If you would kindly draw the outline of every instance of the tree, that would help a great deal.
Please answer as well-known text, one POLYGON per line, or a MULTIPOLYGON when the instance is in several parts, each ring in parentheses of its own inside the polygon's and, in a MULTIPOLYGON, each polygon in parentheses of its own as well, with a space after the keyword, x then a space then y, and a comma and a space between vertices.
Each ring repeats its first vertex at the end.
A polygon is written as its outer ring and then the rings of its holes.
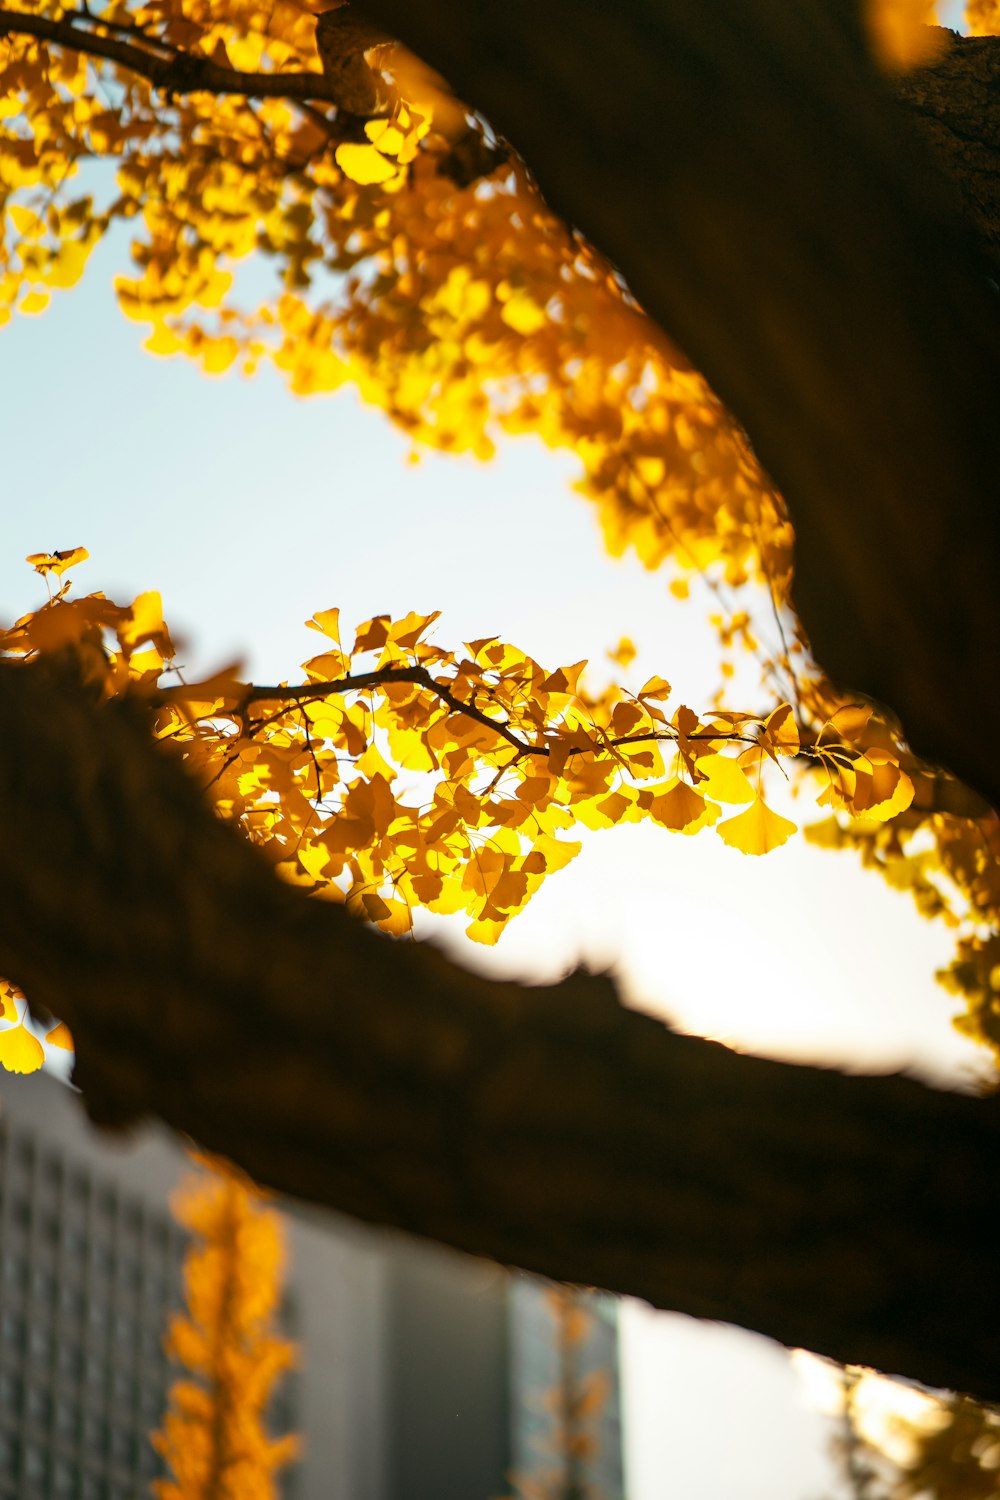
POLYGON ((194 1236, 185 1258, 186 1312, 171 1315, 165 1346, 185 1374, 173 1382, 161 1429, 153 1435, 153 1444, 169 1466, 170 1478, 153 1483, 157 1500, 221 1500, 229 1496, 276 1500, 275 1472, 296 1458, 299 1445, 295 1435, 270 1438, 264 1418, 275 1384, 296 1358, 295 1345, 275 1333, 274 1322, 282 1286, 284 1253, 282 1225, 277 1211, 262 1204, 260 1194, 236 1171, 224 1164, 201 1160, 202 1171, 190 1174, 173 1196, 173 1214, 194 1236))
MULTIPOLYGON (((111 220, 143 218, 138 276, 120 288, 124 305, 153 324, 152 348, 192 352, 210 369, 272 355, 301 390, 344 379, 345 367, 417 434, 487 450, 490 383, 507 391, 506 419, 581 445, 610 537, 697 563, 709 547, 730 579, 763 572, 781 618, 789 584, 789 519, 758 455, 790 500, 797 528, 795 604, 833 677, 892 704, 907 727, 807 669, 799 641, 765 667, 799 692, 754 714, 662 709, 666 684, 597 701, 494 641, 455 658, 420 641, 424 621, 369 621, 354 649, 378 655, 356 672, 328 614, 315 621, 330 643, 300 686, 160 685, 170 641, 153 598, 125 607, 64 596, 7 634, 4 670, 0 825, 15 856, 0 876, 0 969, 72 1030, 88 1109, 110 1126, 153 1112, 273 1186, 564 1279, 592 1283, 989 1398, 999 1394, 992 1340, 996 1211, 987 1192, 1000 1122, 995 1102, 938 1094, 903 1079, 861 1079, 734 1056, 621 1010, 609 981, 581 974, 545 991, 483 982, 421 945, 391 943, 307 892, 335 866, 371 919, 392 928, 386 837, 416 898, 440 902, 456 877, 447 839, 512 803, 550 821, 530 849, 497 833, 474 915, 490 937, 558 859, 566 815, 647 816, 684 831, 750 801, 719 825, 755 853, 784 835, 745 772, 799 754, 824 767, 831 806, 883 820, 886 833, 841 829, 890 869, 905 861, 920 899, 936 899, 907 842, 922 826, 978 918, 996 914, 998 822, 982 801, 916 758, 908 743, 999 801, 993 752, 996 613, 993 384, 998 355, 988 200, 971 230, 876 69, 853 5, 815 0, 792 17, 772 0, 714 7, 711 29, 693 0, 484 9, 379 0, 377 22, 328 20, 321 75, 306 14, 292 5, 271 15, 164 9, 0 13, 10 41, 3 82, 14 100, 4 181, 22 246, 8 263, 7 300, 36 311, 51 286, 70 284, 111 220), (378 689, 377 726, 420 765, 413 725, 451 790, 429 824, 399 811, 361 710, 329 704, 360 688, 378 689), (553 205, 612 256, 630 284, 542 206, 510 150, 402 57, 391 80, 357 61, 391 34, 408 40, 525 153, 553 205), (282 883, 273 872, 333 788, 337 744, 365 762, 340 818, 322 821, 323 862, 282 883), (258 245, 282 265, 284 295, 256 315, 229 304, 224 263, 258 245), (104 204, 62 194, 79 160, 118 155, 117 195, 104 204), (324 252, 335 270, 362 266, 336 319, 301 296, 324 252), (149 733, 151 722, 252 834, 238 840, 149 733), (631 298, 687 347, 750 433, 755 449, 631 298), (92 93, 87 57, 110 69, 111 103, 92 93), (459 231, 487 252, 463 276, 459 231), (494 798, 505 774, 521 792, 494 798)), ((998 63, 990 40, 957 47, 903 93, 941 127, 998 63)), ((997 1031, 992 983, 997 941, 976 924, 956 967, 985 1037, 997 1031)), ((49 574, 73 559, 38 558, 49 574)))

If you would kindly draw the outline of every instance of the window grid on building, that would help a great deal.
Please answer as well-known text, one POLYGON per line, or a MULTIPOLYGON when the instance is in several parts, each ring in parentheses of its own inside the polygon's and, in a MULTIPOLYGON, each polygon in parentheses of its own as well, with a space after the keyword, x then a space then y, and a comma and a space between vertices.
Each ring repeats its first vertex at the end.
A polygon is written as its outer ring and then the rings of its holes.
POLYGON ((148 1436, 162 1418, 172 1372, 161 1345, 168 1312, 180 1304, 185 1235, 164 1210, 159 1212, 39 1143, 28 1133, 0 1122, 0 1500, 140 1500, 163 1469, 148 1436))

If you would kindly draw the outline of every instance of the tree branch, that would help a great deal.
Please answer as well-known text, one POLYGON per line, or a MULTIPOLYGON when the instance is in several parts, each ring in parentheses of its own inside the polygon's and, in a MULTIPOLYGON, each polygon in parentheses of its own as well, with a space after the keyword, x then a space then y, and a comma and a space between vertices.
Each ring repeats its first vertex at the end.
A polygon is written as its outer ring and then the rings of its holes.
POLYGON ((999 1215, 992 1186, 1000 1143, 1000 1102, 938 1093, 902 1078, 858 1078, 738 1056, 621 1008, 610 981, 580 973, 538 990, 474 977, 426 945, 386 941, 344 911, 281 883, 261 855, 210 812, 173 757, 151 742, 143 709, 123 700, 98 708, 75 680, 46 663, 0 666, 0 815, 6 857, 0 864, 0 969, 73 1029, 86 1105, 100 1122, 121 1126, 150 1112, 245 1167, 258 1181, 374 1223, 389 1224, 552 1276, 639 1295, 659 1306, 739 1323, 797 1346, 1000 1399, 995 1343, 1000 1297, 994 1264, 999 1215))
MULTIPOLYGON (((31 36, 90 57, 113 61, 165 93, 180 96, 199 92, 217 95, 235 95, 250 98, 277 98, 303 102, 324 102, 340 106, 342 93, 338 78, 323 72, 248 72, 225 66, 209 58, 174 48, 145 33, 134 32, 135 41, 82 29, 83 17, 52 19, 0 7, 0 36, 31 36)), ((94 17, 93 24, 101 26, 100 18, 94 17)), ((379 32, 376 39, 386 39, 379 32)))

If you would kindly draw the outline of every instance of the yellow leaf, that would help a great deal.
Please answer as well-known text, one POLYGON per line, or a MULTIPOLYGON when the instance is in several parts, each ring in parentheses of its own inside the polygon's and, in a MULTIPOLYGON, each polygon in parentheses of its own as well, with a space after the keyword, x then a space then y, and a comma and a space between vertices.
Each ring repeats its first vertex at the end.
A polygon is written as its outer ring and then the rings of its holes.
POLYGON ((369 141, 378 148, 380 152, 397 157, 407 138, 405 132, 397 125, 385 120, 373 120, 366 123, 364 129, 369 141))
POLYGON ((45 234, 45 225, 38 215, 23 205, 13 204, 8 206, 8 213, 19 234, 26 238, 39 238, 45 234))
POLYGON ((648 809, 649 815, 663 826, 675 831, 681 831, 701 817, 706 809, 705 799, 686 782, 679 781, 663 795, 651 799, 648 809))
POLYGON ((800 737, 793 710, 789 704, 784 703, 772 712, 765 722, 762 737, 762 744, 769 755, 776 760, 779 755, 796 755, 800 748, 800 737))
POLYGON ((854 797, 847 802, 848 810, 857 818, 885 822, 906 809, 912 801, 914 793, 912 781, 900 767, 890 752, 871 750, 855 762, 857 781, 854 797))
POLYGON ((698 770, 706 774, 706 779, 698 783, 698 791, 716 801, 731 803, 748 803, 754 799, 755 792, 748 778, 735 759, 718 754, 712 754, 697 761, 698 770))
POLYGON ((169 356, 185 351, 186 343, 176 335, 165 323, 157 322, 154 326, 153 331, 144 341, 143 346, 147 351, 159 356, 169 356))
POLYGON ((465 930, 467 935, 471 940, 487 946, 495 945, 507 925, 505 920, 498 920, 482 917, 473 921, 465 930))
POLYGON ((46 283, 51 286, 64 289, 73 287, 80 279, 86 266, 91 247, 88 243, 76 240, 63 243, 56 255, 51 259, 45 272, 46 283))
POLYGON ((539 331, 546 324, 547 316, 544 310, 540 308, 524 293, 516 292, 504 304, 501 311, 501 319, 516 332, 524 336, 529 336, 539 331))
POLYGON ((359 626, 357 633, 353 650, 359 652, 379 649, 384 646, 388 638, 390 616, 386 615, 381 615, 375 617, 359 626))
POLYGON ((25 560, 40 574, 52 573, 59 576, 64 572, 89 558, 89 552, 82 546, 49 553, 30 554, 25 560))
POLYGON ((580 852, 582 846, 580 842, 559 840, 547 834, 541 834, 535 839, 533 847, 543 855, 549 874, 564 867, 580 852))
MULTIPOLYGON (((869 723, 873 711, 870 706, 853 704, 840 707, 828 720, 824 730, 829 730, 834 738, 854 741, 858 740, 869 723)), ((823 738, 828 738, 824 731, 823 738)))
POLYGON ((318 631, 326 635, 340 645, 339 624, 340 608, 332 608, 316 612, 311 619, 305 622, 307 627, 318 631))
POLYGON ((175 653, 167 628, 163 620, 161 595, 156 591, 147 591, 136 598, 132 606, 130 619, 122 622, 118 631, 123 649, 129 653, 141 644, 152 643, 165 660, 171 660, 175 653))
POLYGON ((44 311, 48 306, 50 299, 49 294, 43 290, 35 289, 28 293, 19 304, 19 310, 23 313, 29 315, 37 315, 44 311))
POLYGON ((776 814, 760 797, 749 810, 719 824, 716 830, 725 843, 745 854, 762 855, 784 844, 796 829, 796 824, 776 814))
POLYGON ((361 185, 372 185, 386 182, 396 175, 398 169, 396 164, 385 157, 372 145, 342 143, 336 148, 335 157, 337 163, 348 178, 361 185))
POLYGON ((27 1074, 38 1070, 44 1062, 44 1052, 40 1043, 26 1028, 22 1023, 0 1033, 0 1066, 13 1073, 27 1074))
POLYGON ((441 611, 435 611, 425 616, 411 611, 405 618, 393 624, 389 631, 388 639, 403 649, 412 649, 432 623, 440 617, 441 611))
POLYGON ((68 1051, 74 1051, 74 1044, 70 1030, 64 1022, 60 1022, 46 1034, 45 1039, 46 1043, 68 1051))

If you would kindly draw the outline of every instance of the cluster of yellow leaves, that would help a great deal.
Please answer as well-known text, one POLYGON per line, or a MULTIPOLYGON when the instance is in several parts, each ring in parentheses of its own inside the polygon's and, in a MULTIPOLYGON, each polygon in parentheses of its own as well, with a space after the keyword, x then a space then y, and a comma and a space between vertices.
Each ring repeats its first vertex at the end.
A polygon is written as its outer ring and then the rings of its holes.
POLYGON ((577 823, 593 830, 643 819, 688 836, 713 825, 724 842, 748 855, 764 854, 784 843, 796 827, 764 800, 768 778, 796 759, 823 767, 826 785, 821 800, 874 820, 889 817, 906 806, 913 787, 889 735, 872 744, 869 711, 841 709, 804 734, 789 703, 762 714, 670 706, 670 684, 654 676, 635 694, 614 686, 594 697, 580 684, 583 662, 549 672, 524 652, 492 637, 467 643, 463 652, 451 653, 428 639, 437 614, 365 621, 345 648, 337 610, 320 611, 307 624, 322 637, 322 649, 302 664, 302 681, 270 687, 245 685, 227 672, 201 685, 179 683, 171 673, 172 645, 155 593, 120 607, 99 594, 71 602, 66 583, 49 602, 0 636, 0 651, 22 658, 71 646, 86 674, 112 693, 137 690, 150 698, 156 734, 175 748, 224 814, 266 852, 287 879, 314 892, 329 894, 392 933, 409 931, 413 907, 468 914, 470 937, 491 944, 549 874, 565 865, 581 847, 566 835, 577 823))
POLYGON ((263 1204, 264 1195, 233 1167, 201 1158, 203 1172, 186 1180, 171 1199, 174 1216, 194 1237, 185 1262, 186 1312, 172 1317, 165 1341, 167 1353, 187 1371, 171 1387, 169 1408, 152 1442, 169 1466, 172 1478, 153 1483, 157 1500, 277 1500, 276 1472, 295 1458, 299 1441, 292 1435, 271 1439, 263 1417, 276 1380, 295 1362, 295 1346, 272 1332, 282 1284, 284 1253, 282 1227, 278 1211, 263 1204))
MULTIPOLYGON (((39 312, 54 287, 72 284, 96 242, 116 223, 129 223, 135 274, 116 283, 122 310, 150 327, 148 349, 195 358, 210 374, 272 360, 299 394, 327 391, 352 381, 421 444, 488 455, 499 432, 532 432, 580 455, 583 492, 594 502, 610 550, 634 547, 650 568, 670 557, 681 571, 713 566, 730 584, 763 574, 780 598, 787 592, 792 534, 779 498, 765 480, 739 431, 695 370, 652 329, 605 262, 547 211, 514 158, 485 179, 455 161, 455 123, 433 97, 402 103, 345 139, 334 108, 308 110, 287 99, 162 95, 118 62, 90 59, 33 38, 11 36, 0 50, 0 323, 12 308, 39 312), (255 252, 274 270, 274 294, 243 303, 237 270, 255 252), (95 165, 102 161, 115 165, 114 188, 95 165)), ((113 0, 91 10, 90 32, 126 41, 151 38, 185 56, 226 60, 240 69, 319 72, 313 13, 297 0, 260 8, 250 0, 155 0, 133 5, 113 0)), ((56 0, 43 0, 31 13, 58 17, 56 0)))

